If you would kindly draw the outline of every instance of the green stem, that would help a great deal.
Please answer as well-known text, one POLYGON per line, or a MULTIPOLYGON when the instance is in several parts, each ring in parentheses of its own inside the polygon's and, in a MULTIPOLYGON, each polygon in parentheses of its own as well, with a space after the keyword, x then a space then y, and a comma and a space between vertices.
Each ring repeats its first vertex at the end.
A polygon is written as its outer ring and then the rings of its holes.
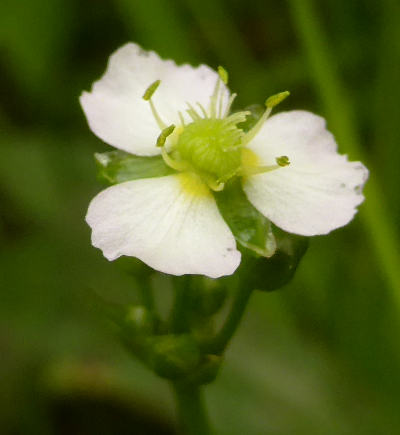
POLYGON ((244 287, 239 286, 236 291, 235 298, 232 304, 231 310, 223 326, 219 332, 209 343, 205 345, 205 349, 208 353, 217 354, 222 354, 235 333, 242 319, 251 295, 252 293, 252 288, 244 286, 244 287))
POLYGON ((206 413, 201 387, 190 384, 174 383, 172 385, 174 390, 177 408, 178 417, 182 434, 189 435, 207 435, 212 434, 208 420, 207 411, 206 413))
POLYGON ((186 276, 181 276, 183 277, 178 277, 173 280, 174 284, 174 293, 175 291, 174 302, 171 313, 170 326, 171 332, 176 333, 180 333, 187 332, 188 328, 188 312, 190 301, 191 296, 190 281, 190 277, 186 276))
POLYGON ((147 311, 154 313, 155 309, 155 305, 154 298, 150 282, 150 277, 148 276, 149 277, 145 277, 139 287, 140 287, 141 297, 143 305, 149 310, 147 311))

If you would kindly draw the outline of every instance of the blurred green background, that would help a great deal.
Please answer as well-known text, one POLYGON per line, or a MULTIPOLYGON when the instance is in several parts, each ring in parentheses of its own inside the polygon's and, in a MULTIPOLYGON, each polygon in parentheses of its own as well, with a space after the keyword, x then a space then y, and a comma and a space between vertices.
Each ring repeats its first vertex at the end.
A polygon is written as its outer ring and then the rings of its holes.
MULTIPOLYGON (((109 264, 90 244, 90 232, 83 219, 90 199, 103 187, 96 180, 93 153, 111 149, 90 133, 78 103, 78 95, 103 73, 109 54, 129 39, 179 62, 222 64, 230 71, 231 88, 239 94, 235 108, 263 102, 268 95, 288 89, 292 94, 279 110, 306 109, 325 116, 342 150, 353 160, 362 159, 372 171, 366 191, 367 199, 353 223, 325 237, 314 237, 293 282, 279 292, 254 295, 242 325, 227 354, 221 375, 206 393, 210 415, 219 434, 323 435, 400 434, 400 260, 399 243, 400 129, 400 3, 396 0, 290 0, 286 1, 190 0, 2 0, 0 7, 0 259, 0 434, 173 434, 174 419, 172 398, 166 384, 147 371, 119 345, 109 326, 93 308, 87 295, 94 290, 110 301, 124 303, 137 301, 139 285, 126 258, 109 264)), ((170 293, 168 278, 153 281, 160 294, 170 293)))

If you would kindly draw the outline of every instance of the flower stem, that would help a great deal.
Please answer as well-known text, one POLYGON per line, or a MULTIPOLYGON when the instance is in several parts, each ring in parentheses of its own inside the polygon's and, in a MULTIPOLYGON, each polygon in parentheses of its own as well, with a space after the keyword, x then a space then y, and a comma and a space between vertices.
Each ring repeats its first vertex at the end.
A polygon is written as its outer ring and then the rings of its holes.
POLYGON ((210 427, 207 414, 204 403, 201 387, 190 384, 177 382, 172 384, 176 401, 178 418, 180 423, 180 427, 182 434, 189 435, 208 435, 212 433, 210 427))
POLYGON ((153 313, 155 311, 155 307, 154 296, 152 290, 150 281, 150 277, 146 277, 142 282, 140 286, 141 297, 143 304, 149 311, 153 313))
POLYGON ((187 332, 188 328, 188 323, 187 319, 188 311, 188 304, 190 303, 191 293, 191 284, 190 277, 186 276, 182 276, 184 277, 179 277, 173 280, 174 284, 174 293, 175 291, 174 301, 171 314, 170 325, 171 332, 176 333, 180 333, 187 332))
POLYGON ((236 331, 242 319, 251 295, 252 293, 252 287, 240 286, 236 289, 236 294, 231 309, 223 326, 217 335, 205 346, 207 351, 208 352, 214 354, 222 354, 228 344, 236 331))

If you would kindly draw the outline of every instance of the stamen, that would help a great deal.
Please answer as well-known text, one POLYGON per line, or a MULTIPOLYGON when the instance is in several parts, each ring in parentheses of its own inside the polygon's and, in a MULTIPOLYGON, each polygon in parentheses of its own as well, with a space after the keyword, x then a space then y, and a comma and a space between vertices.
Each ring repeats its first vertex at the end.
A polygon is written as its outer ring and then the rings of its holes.
POLYGON ((161 154, 164 161, 167 165, 168 166, 175 170, 180 172, 187 171, 189 168, 187 164, 181 161, 179 161, 172 159, 165 149, 165 147, 161 147, 161 154))
POLYGON ((210 189, 216 192, 222 191, 224 188, 225 187, 225 183, 222 182, 222 183, 217 180, 216 180, 210 176, 211 177, 204 177, 206 182, 210 189))
POLYGON ((187 106, 188 104, 189 109, 186 110, 186 111, 193 120, 194 121, 201 119, 201 117, 190 103, 186 102, 187 106))
POLYGON ((157 111, 153 103, 152 99, 149 100, 149 102, 152 113, 158 125, 161 130, 165 129, 167 126, 162 120, 157 111))
POLYGON ((268 118, 273 108, 269 107, 265 110, 265 112, 264 113, 257 122, 245 135, 242 141, 243 146, 248 144, 257 134, 265 122, 268 118))
POLYGON ((182 111, 178 111, 178 115, 180 119, 180 121, 183 127, 184 126, 186 125, 185 122, 184 118, 181 112, 182 111))
POLYGON ((223 118, 227 117, 230 111, 232 105, 237 95, 238 94, 234 93, 230 96, 223 118))
POLYGON ((162 81, 158 80, 154 82, 146 89, 146 90, 142 97, 144 100, 149 102, 152 113, 158 125, 161 130, 165 129, 167 126, 162 120, 157 111, 151 98, 159 86, 161 82, 162 81))
POLYGON ((219 95, 219 99, 218 116, 216 117, 221 118, 222 118, 222 113, 223 107, 224 95, 223 90, 221 87, 219 95))
POLYGON ((175 128, 175 125, 171 125, 163 129, 157 140, 156 145, 158 147, 163 147, 165 143, 168 136, 172 134, 175 128))
POLYGON ((229 76, 227 71, 222 66, 218 66, 218 73, 221 79, 226 86, 228 83, 229 76))
POLYGON ((157 89, 161 82, 160 80, 157 80, 151 84, 146 90, 142 98, 146 101, 150 100, 152 96, 157 89))
POLYGON ((280 103, 290 95, 290 93, 289 91, 286 91, 279 93, 269 97, 266 101, 266 105, 268 108, 272 108, 279 104, 280 103))
POLYGON ((223 177, 220 177, 217 181, 218 184, 224 184, 230 179, 236 175, 238 174, 239 170, 240 169, 236 169, 236 170, 223 177))
POLYGON ((244 167, 239 171, 239 175, 243 176, 247 176, 260 174, 270 172, 281 168, 281 166, 277 165, 266 165, 268 166, 248 167, 244 167))
POLYGON ((244 166, 240 171, 240 175, 243 176, 256 175, 258 174, 270 172, 281 168, 289 165, 290 164, 289 157, 284 155, 285 156, 276 157, 276 165, 258 166, 259 167, 249 166, 244 166))
POLYGON ((285 155, 278 157, 275 158, 276 162, 280 167, 284 167, 290 165, 289 157, 285 155))
POLYGON ((205 109, 201 103, 197 102, 196 104, 198 105, 201 111, 204 116, 204 118, 208 118, 208 115, 205 109))
POLYGON ((220 86, 221 81, 220 78, 218 78, 215 86, 214 91, 210 99, 210 116, 211 118, 215 118, 216 117, 216 113, 217 107, 216 108, 217 103, 220 86))
POLYGON ((246 117, 252 113, 249 111, 240 111, 242 112, 237 112, 231 115, 224 119, 224 121, 223 121, 225 125, 234 125, 236 128, 236 124, 247 121, 246 120, 246 117))
POLYGON ((285 91, 274 95, 268 98, 265 103, 266 107, 266 111, 264 113, 258 121, 253 127, 253 128, 249 130, 243 139, 242 145, 246 145, 254 138, 268 118, 273 108, 274 107, 281 102, 291 94, 287 91, 285 91))

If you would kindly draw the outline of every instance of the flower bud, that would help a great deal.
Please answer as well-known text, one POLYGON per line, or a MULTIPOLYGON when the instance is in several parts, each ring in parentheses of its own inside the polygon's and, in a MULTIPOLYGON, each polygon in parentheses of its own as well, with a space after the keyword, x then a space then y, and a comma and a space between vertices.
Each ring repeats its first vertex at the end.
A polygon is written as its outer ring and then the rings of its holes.
POLYGON ((171 335, 158 336, 154 339, 151 351, 151 364, 155 372, 160 376, 169 379, 178 379, 190 373, 195 370, 200 360, 200 351, 193 337, 187 334, 181 335, 171 335))
POLYGON ((126 327, 129 331, 135 335, 151 335, 153 328, 153 318, 150 312, 143 306, 138 305, 128 307, 127 313, 125 319, 125 323, 126 327))

